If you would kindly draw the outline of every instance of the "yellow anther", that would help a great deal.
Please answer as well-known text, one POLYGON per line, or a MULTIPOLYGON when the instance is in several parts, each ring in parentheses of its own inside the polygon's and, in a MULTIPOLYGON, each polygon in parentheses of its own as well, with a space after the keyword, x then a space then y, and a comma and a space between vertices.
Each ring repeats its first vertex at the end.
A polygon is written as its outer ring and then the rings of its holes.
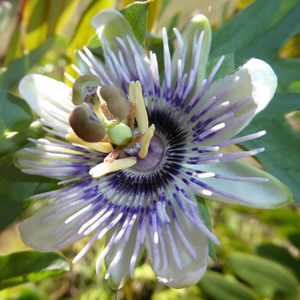
POLYGON ((143 159, 144 158, 147 156, 150 143, 152 136, 153 138, 155 127, 153 123, 147 130, 143 136, 142 139, 142 146, 139 152, 139 157, 143 159))
POLYGON ((102 163, 92 168, 89 173, 93 178, 97 178, 109 173, 120 170, 128 168, 132 166, 136 163, 137 159, 134 157, 131 157, 127 158, 114 160, 112 163, 102 163))
POLYGON ((148 117, 146 109, 142 92, 141 85, 139 81, 135 81, 137 82, 131 82, 129 86, 129 97, 132 102, 136 103, 136 119, 139 131, 143 134, 145 133, 148 128, 148 117))
POLYGON ((113 151, 114 150, 111 144, 110 143, 100 142, 92 143, 86 142, 77 136, 74 131, 70 129, 69 132, 70 133, 66 135, 66 139, 70 141, 87 147, 100 152, 105 153, 109 153, 113 151))

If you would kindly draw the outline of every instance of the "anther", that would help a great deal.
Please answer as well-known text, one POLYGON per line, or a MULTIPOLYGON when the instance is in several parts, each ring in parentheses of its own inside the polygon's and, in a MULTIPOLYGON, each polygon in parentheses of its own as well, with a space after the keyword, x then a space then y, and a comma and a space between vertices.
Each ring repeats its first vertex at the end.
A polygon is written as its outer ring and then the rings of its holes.
POLYGON ((104 124, 94 122, 90 120, 88 115, 86 111, 80 106, 78 106, 70 113, 69 118, 70 125, 78 137, 87 142, 93 143, 95 142, 99 142, 105 137, 106 133, 105 129, 103 125, 104 124))
POLYGON ((102 98, 107 104, 108 109, 110 113, 117 117, 121 120, 124 120, 128 115, 130 111, 130 106, 128 101, 125 96, 125 95, 122 90, 114 86, 110 85, 104 85, 106 86, 102 86, 99 90, 100 95, 102 98))

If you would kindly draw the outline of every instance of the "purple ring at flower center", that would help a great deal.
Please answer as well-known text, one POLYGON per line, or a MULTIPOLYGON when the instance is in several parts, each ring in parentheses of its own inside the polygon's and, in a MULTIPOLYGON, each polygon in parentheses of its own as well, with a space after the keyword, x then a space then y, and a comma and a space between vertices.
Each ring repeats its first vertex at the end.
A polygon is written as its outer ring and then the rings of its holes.
POLYGON ((159 135, 155 134, 154 135, 150 142, 148 153, 146 157, 142 159, 137 155, 136 154, 137 159, 137 163, 130 168, 134 170, 139 172, 146 173, 152 172, 157 169, 161 162, 165 154, 165 142, 159 135))

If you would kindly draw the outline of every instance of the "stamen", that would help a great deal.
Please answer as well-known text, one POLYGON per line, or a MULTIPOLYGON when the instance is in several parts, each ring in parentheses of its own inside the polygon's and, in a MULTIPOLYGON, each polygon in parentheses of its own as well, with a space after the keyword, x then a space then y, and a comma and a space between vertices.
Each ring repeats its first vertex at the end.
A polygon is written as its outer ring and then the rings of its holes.
POLYGON ((149 127, 145 133, 142 138, 142 146, 140 151, 139 152, 139 157, 143 159, 144 158, 147 156, 150 143, 151 138, 153 137, 155 128, 154 124, 152 124, 151 127, 149 127))
POLYGON ((127 124, 128 126, 131 130, 132 132, 134 129, 134 124, 136 113, 136 103, 134 103, 131 101, 129 101, 130 109, 130 110, 127 120, 127 124))
POLYGON ((131 82, 129 86, 129 94, 130 100, 134 103, 136 103, 136 118, 135 116, 138 125, 139 131, 143 134, 145 133, 148 128, 148 117, 146 109, 142 92, 141 85, 139 81, 135 81, 137 82, 131 82))
POLYGON ((102 142, 90 143, 86 142, 77 136, 73 130, 71 129, 70 129, 68 134, 64 137, 68 140, 74 143, 76 143, 87 147, 94 150, 104 153, 109 153, 113 151, 114 150, 111 144, 109 143, 102 142))
POLYGON ((101 163, 91 169, 89 173, 93 178, 97 178, 109 173, 120 170, 128 168, 134 165, 137 161, 138 160, 134 157, 130 157, 128 158, 120 159, 116 160, 111 163, 101 163))
POLYGON ((116 159, 120 153, 124 150, 126 146, 119 146, 111 152, 104 160, 104 163, 111 163, 116 160, 116 159))
POLYGON ((127 99, 126 98, 124 92, 120 89, 118 87, 109 85, 106 85, 98 89, 98 94, 99 98, 102 98, 103 102, 106 102, 109 112, 118 118, 119 120, 120 121, 128 117, 128 115, 130 111, 130 106, 127 99))
POLYGON ((102 103, 101 106, 101 108, 105 116, 108 120, 113 120, 114 118, 110 112, 109 111, 107 105, 107 103, 102 103))

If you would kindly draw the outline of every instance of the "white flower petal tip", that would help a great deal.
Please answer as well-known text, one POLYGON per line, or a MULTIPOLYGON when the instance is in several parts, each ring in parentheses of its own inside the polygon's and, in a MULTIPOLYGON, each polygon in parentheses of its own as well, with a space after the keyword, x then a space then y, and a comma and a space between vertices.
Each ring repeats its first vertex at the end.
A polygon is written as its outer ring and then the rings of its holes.
POLYGON ((263 110, 268 104, 274 96, 277 86, 277 77, 270 65, 263 61, 262 60, 253 58, 251 59, 242 66, 242 69, 247 69, 251 77, 251 82, 253 87, 252 96, 257 106, 257 108, 255 112, 256 114, 263 110))
POLYGON ((28 104, 40 117, 53 121, 53 118, 47 113, 51 110, 57 112, 61 112, 61 107, 64 107, 64 110, 72 109, 73 106, 70 100, 71 92, 70 88, 64 84, 48 77, 41 75, 35 74, 31 74, 33 75, 28 75, 22 79, 19 85, 19 93, 25 100, 28 104))
POLYGON ((176 289, 180 289, 190 287, 196 284, 201 280, 205 273, 207 268, 207 261, 206 263, 203 267, 193 270, 190 271, 186 274, 182 273, 174 275, 174 277, 166 278, 157 276, 158 281, 162 283, 163 284, 176 289))
MULTIPOLYGON (((223 202, 251 207, 256 207, 260 209, 274 209, 286 206, 294 200, 292 194, 288 188, 276 178, 267 172, 260 170, 242 161, 236 160, 217 164, 212 164, 203 166, 203 170, 213 171, 217 174, 225 179, 235 178, 239 178, 239 180, 230 182, 227 180, 219 179, 216 183, 218 188, 225 192, 227 192, 229 196, 225 197, 215 194, 210 198, 223 202), (235 195, 236 199, 230 198, 230 194, 235 195)), ((213 184, 213 179, 209 178, 206 178, 201 180, 208 184, 213 184)))
POLYGON ((123 26, 123 30, 127 30, 128 33, 130 33, 131 29, 129 24, 125 17, 120 13, 118 11, 112 10, 107 10, 100 12, 92 18, 91 23, 100 38, 101 38, 104 31, 110 32, 109 33, 110 37, 114 36, 119 36, 120 32, 120 31, 117 30, 123 26))
POLYGON ((189 23, 194 24, 200 25, 200 23, 203 27, 203 31, 205 29, 210 30, 211 27, 210 26, 209 19, 208 21, 207 17, 201 14, 198 14, 194 16, 189 22, 189 23))

